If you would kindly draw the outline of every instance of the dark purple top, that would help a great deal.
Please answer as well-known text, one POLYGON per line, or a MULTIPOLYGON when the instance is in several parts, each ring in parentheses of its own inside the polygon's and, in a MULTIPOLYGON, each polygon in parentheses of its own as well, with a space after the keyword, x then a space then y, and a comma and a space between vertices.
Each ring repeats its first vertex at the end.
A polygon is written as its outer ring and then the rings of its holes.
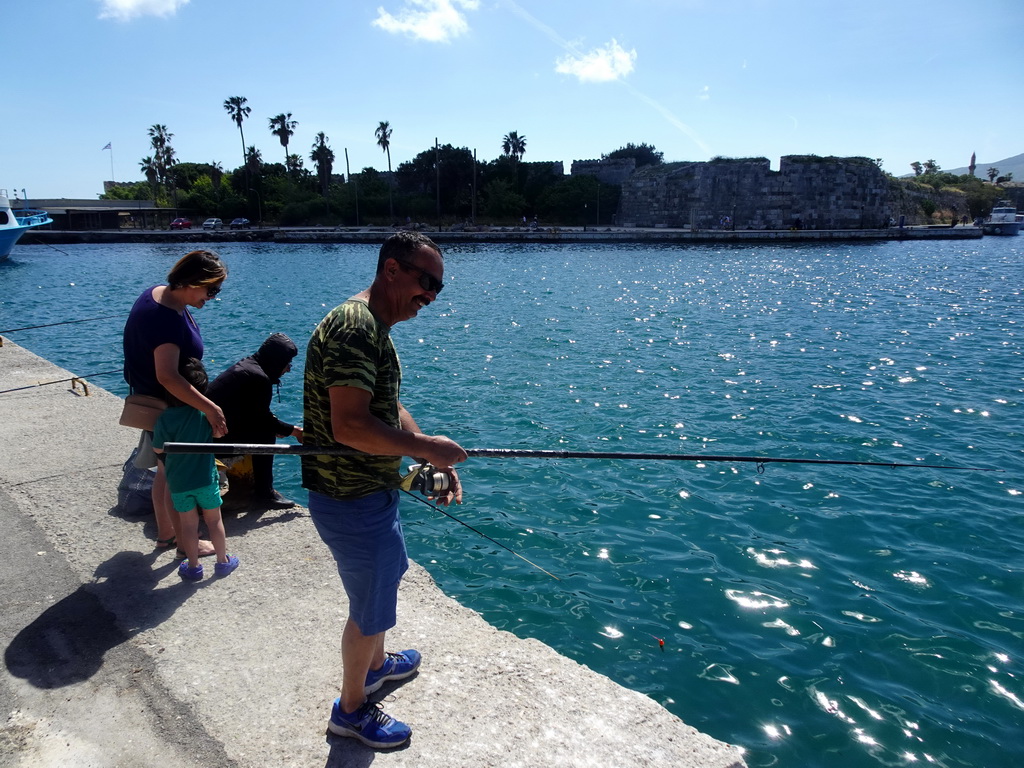
POLYGON ((155 286, 145 290, 137 299, 131 310, 124 329, 123 342, 125 363, 124 368, 124 378, 134 393, 164 397, 167 393, 156 377, 154 355, 155 348, 169 342, 179 347, 181 359, 192 357, 202 359, 204 348, 199 328, 186 307, 182 314, 158 303, 152 296, 155 286))

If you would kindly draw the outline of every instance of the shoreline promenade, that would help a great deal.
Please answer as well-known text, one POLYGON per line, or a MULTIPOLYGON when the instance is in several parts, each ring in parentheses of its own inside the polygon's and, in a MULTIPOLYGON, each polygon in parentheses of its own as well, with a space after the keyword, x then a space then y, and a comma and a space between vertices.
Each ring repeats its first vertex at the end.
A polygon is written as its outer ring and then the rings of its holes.
MULTIPOLYGON (((803 230, 735 230, 709 229, 692 231, 688 228, 582 227, 489 227, 437 230, 417 224, 416 228, 441 245, 470 244, 603 244, 676 245, 865 242, 883 242, 893 240, 981 239, 983 230, 974 226, 946 225, 895 227, 881 229, 803 230)), ((395 227, 271 227, 242 230, 144 230, 140 229, 104 230, 35 230, 22 237, 21 246, 35 245, 151 243, 213 244, 234 242, 343 244, 348 243, 379 244, 395 227)))
POLYGON ((4 338, 0 354, 0 633, 5 662, 0 681, 4 720, 0 727, 0 765, 4 768, 202 767, 449 768, 583 766, 650 766, 680 768, 743 768, 740 750, 695 731, 648 697, 625 688, 535 641, 498 630, 441 592, 424 569, 412 562, 399 594, 399 625, 389 633, 389 648, 417 648, 425 655, 420 673, 404 682, 387 684, 373 699, 384 698, 386 710, 414 727, 411 742, 395 751, 374 751, 353 740, 326 735, 326 724, 341 676, 340 634, 347 606, 332 558, 317 536, 305 509, 225 515, 230 552, 240 557, 241 567, 228 577, 187 584, 178 579, 173 551, 153 549, 153 519, 123 516, 115 509, 123 464, 136 443, 137 432, 117 425, 122 399, 88 382, 41 384, 75 376, 4 338))

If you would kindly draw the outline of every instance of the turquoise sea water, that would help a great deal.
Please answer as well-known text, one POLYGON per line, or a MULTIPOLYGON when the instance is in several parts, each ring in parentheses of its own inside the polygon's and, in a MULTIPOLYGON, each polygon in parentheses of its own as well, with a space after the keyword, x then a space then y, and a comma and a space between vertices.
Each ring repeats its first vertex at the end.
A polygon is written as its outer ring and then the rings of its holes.
MULTIPOLYGON (((743 747, 750 766, 1012 766, 1024 755, 1024 517, 1024 339, 1024 237, 978 241, 774 247, 483 246, 447 249, 446 290, 435 304, 393 330, 405 372, 404 401, 425 430, 447 434, 467 447, 592 450, 773 456, 994 467, 1003 473, 834 466, 694 462, 470 459, 461 471, 468 495, 455 515, 560 577, 558 582, 425 506, 407 501, 402 509, 412 557, 429 568, 443 589, 499 627, 542 640, 562 653, 655 699, 694 727, 743 747)), ((184 250, 173 246, 19 246, 0 270, 0 330, 112 314, 118 318, 11 333, 9 338, 81 375, 119 368, 122 319, 142 287, 157 283, 184 250)), ((376 257, 375 246, 224 245, 218 249, 232 272, 220 299, 197 313, 213 374, 250 352, 272 331, 288 332, 300 345, 325 311, 370 282, 376 257)), ((284 418, 301 418, 301 379, 286 376, 277 410, 284 418)), ((297 461, 277 459, 278 487, 300 499, 297 461)), ((121 395, 125 388, 116 373, 92 381, 121 395)))

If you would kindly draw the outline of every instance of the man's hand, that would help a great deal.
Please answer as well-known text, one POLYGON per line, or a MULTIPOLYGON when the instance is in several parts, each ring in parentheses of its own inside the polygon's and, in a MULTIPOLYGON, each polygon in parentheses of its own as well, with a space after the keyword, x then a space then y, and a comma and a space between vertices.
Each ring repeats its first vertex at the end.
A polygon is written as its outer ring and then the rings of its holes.
POLYGON ((462 504, 462 486, 457 472, 454 468, 438 469, 439 472, 443 472, 449 476, 449 489, 443 494, 434 496, 428 495, 427 498, 442 506, 449 506, 453 500, 457 504, 462 504))
POLYGON ((422 458, 440 470, 450 469, 453 465, 465 461, 468 457, 466 451, 451 439, 444 436, 432 436, 422 435, 426 443, 420 453, 422 458))

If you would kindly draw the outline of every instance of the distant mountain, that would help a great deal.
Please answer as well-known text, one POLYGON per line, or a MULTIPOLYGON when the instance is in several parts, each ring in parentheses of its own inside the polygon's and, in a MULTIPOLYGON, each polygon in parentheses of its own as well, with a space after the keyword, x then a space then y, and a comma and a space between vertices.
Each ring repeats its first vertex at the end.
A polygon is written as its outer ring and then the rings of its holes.
MULTIPOLYGON (((976 161, 975 176, 984 180, 988 180, 988 169, 992 167, 997 168, 1001 177, 1009 173, 1013 173, 1013 181, 1024 182, 1024 153, 1019 155, 993 162, 976 161)), ((942 171, 957 175, 963 175, 969 173, 968 166, 958 168, 941 168, 942 171)))

